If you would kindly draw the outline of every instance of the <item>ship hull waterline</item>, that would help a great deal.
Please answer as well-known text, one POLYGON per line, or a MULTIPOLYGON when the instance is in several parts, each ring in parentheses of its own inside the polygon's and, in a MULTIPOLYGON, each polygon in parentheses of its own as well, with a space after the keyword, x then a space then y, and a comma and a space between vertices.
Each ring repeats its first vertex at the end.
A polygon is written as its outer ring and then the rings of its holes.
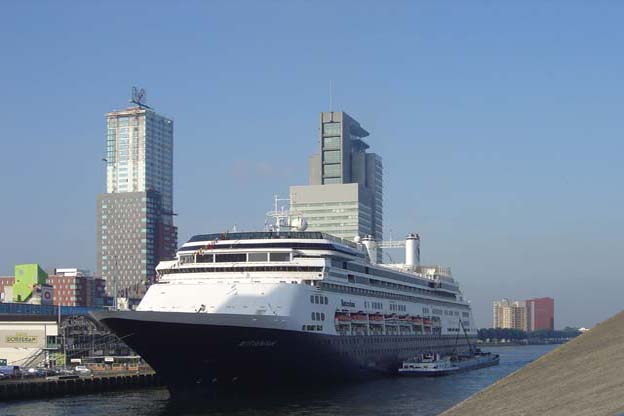
POLYGON ((105 311, 92 313, 93 317, 105 325, 148 363, 157 373, 173 394, 207 390, 266 389, 281 386, 324 384, 396 374, 403 361, 417 354, 434 350, 441 353, 456 351, 458 346, 456 336, 424 335, 337 336, 319 333, 288 330, 288 319, 269 316, 168 312, 105 311))

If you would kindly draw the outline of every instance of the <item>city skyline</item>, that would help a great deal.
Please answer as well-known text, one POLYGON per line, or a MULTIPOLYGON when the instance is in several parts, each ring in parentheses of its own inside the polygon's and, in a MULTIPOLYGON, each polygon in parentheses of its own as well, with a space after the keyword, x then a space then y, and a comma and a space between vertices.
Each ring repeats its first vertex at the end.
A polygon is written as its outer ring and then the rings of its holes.
POLYGON ((8 65, 0 69, 3 87, 1 139, 5 149, 0 158, 4 196, 0 226, 0 274, 9 275, 14 264, 38 262, 50 269, 67 264, 96 270, 94 196, 104 191, 102 113, 118 106, 132 85, 144 86, 161 113, 175 115, 177 141, 174 182, 180 243, 197 233, 262 227, 274 193, 286 196, 289 185, 307 183, 307 155, 316 150, 318 111, 329 110, 328 81, 333 80, 333 108, 349 112, 375 135, 375 150, 384 157, 385 177, 384 231, 398 237, 417 231, 423 238, 423 262, 449 264, 473 306, 480 327, 490 322, 491 302, 508 295, 520 299, 547 296, 557 298, 557 326, 591 326, 620 310, 619 254, 624 248, 621 192, 623 148, 619 115, 623 93, 618 81, 624 62, 614 53, 623 38, 617 30, 624 8, 615 6, 607 13, 599 8, 507 5, 454 6, 449 10, 437 5, 384 8, 369 2, 366 12, 338 4, 335 16, 311 4, 288 5, 277 15, 249 2, 244 14, 235 6, 211 7, 193 4, 174 12, 159 4, 149 10, 150 19, 165 26, 148 25, 133 46, 124 41, 137 31, 134 17, 144 10, 131 4, 126 17, 107 5, 78 6, 62 15, 50 5, 5 5, 0 34, 16 41, 5 46, 8 65), (332 29, 325 32, 312 23, 322 19, 332 29), (110 56, 133 63, 122 67, 111 63, 110 56), (351 47, 334 49, 328 46, 338 39, 351 47), (340 19, 363 29, 349 31, 340 19), (610 289, 606 292, 589 290, 590 285, 610 289), (275 110, 286 106, 290 109, 282 116, 275 110), (32 108, 37 108, 37 123, 32 122, 32 108))

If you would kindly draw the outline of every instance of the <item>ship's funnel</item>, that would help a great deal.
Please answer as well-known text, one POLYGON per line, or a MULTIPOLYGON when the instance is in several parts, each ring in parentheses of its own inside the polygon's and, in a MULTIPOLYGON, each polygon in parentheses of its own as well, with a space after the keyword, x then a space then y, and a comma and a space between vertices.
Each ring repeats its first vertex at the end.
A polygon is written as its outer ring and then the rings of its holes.
POLYGON ((405 242, 405 264, 409 266, 418 266, 420 263, 420 238, 418 234, 411 234, 411 233, 407 235, 405 242))
POLYGON ((377 254, 378 246, 377 241, 374 240, 372 236, 369 235, 361 239, 362 244, 364 245, 366 249, 371 263, 376 264, 377 262, 377 254))

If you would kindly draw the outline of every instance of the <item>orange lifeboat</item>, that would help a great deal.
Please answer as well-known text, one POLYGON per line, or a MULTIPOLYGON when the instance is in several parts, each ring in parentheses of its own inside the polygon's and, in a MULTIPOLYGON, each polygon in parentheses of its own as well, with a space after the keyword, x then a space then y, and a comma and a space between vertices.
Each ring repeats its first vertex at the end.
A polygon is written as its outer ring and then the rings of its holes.
POLYGON ((353 321, 366 321, 368 318, 367 314, 361 311, 358 312, 353 314, 352 313, 351 317, 353 321))
POLYGON ((335 317, 335 319, 341 322, 350 322, 351 320, 349 313, 345 312, 336 312, 335 317))
POLYGON ((385 315, 384 316, 385 320, 390 322, 391 323, 395 321, 396 321, 397 317, 396 314, 387 314, 385 315))
POLYGON ((369 314, 369 320, 377 322, 382 321, 384 320, 384 316, 379 313, 374 313, 376 314, 369 314))

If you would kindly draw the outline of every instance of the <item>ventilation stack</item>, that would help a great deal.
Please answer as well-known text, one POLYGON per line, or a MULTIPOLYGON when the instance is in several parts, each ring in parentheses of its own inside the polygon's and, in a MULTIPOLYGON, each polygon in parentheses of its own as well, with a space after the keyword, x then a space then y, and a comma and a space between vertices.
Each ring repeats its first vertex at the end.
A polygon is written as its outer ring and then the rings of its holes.
POLYGON ((411 233, 407 235, 405 242, 405 263, 407 266, 414 267, 418 266, 420 263, 420 238, 418 234, 411 234, 411 233))
POLYGON ((369 235, 361 239, 362 244, 364 245, 366 249, 371 263, 376 264, 377 264, 377 258, 378 244, 376 240, 370 235, 369 235))

